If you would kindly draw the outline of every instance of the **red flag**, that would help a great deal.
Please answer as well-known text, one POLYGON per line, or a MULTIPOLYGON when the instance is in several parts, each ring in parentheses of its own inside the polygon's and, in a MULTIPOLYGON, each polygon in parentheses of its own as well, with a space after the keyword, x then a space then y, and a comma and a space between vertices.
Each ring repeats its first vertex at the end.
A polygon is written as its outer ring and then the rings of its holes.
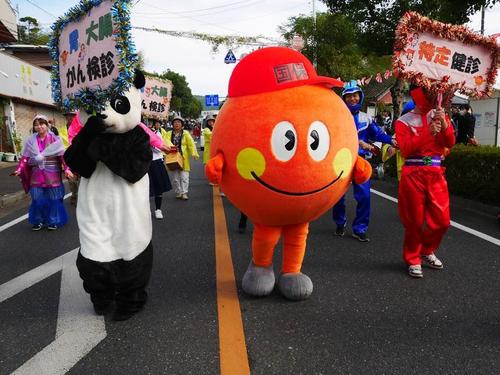
POLYGON ((383 81, 381 73, 377 73, 375 80, 379 83, 382 83, 382 79, 383 81))
POLYGON ((392 71, 390 70, 386 70, 384 74, 384 79, 388 79, 391 75, 392 77, 392 71))

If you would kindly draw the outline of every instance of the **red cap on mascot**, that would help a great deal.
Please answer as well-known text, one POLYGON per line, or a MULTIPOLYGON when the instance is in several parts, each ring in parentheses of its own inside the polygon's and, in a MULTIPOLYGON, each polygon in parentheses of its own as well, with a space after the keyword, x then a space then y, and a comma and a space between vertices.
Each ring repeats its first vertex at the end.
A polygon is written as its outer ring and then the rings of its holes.
POLYGON ((318 76, 313 66, 305 56, 293 49, 280 47, 268 47, 256 51, 244 57, 234 69, 229 82, 228 97, 236 97, 257 94, 306 85, 318 85, 325 86, 329 88, 343 86, 343 82, 333 78, 322 76, 318 76))

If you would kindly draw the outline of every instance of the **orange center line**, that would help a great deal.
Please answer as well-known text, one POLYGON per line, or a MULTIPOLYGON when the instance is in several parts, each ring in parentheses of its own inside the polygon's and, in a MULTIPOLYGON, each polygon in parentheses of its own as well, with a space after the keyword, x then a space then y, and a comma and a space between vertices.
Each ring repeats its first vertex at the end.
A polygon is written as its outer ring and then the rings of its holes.
POLYGON ((219 334, 220 368, 221 375, 237 375, 250 374, 249 364, 239 301, 238 297, 226 222, 222 199, 219 195, 219 188, 214 186, 213 191, 214 223, 215 235, 216 271, 217 297, 219 334))

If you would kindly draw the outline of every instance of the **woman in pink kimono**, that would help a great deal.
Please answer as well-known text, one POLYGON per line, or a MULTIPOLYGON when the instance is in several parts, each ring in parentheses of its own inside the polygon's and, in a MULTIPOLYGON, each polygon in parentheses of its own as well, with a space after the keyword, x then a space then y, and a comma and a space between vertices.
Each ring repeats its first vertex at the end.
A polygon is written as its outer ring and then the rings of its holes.
POLYGON ((36 115, 33 121, 33 134, 26 142, 22 152, 22 156, 14 175, 20 176, 25 191, 30 193, 32 201, 29 211, 29 222, 33 225, 32 229, 36 231, 41 230, 45 225, 50 230, 55 230, 67 223, 68 217, 63 204, 64 188, 62 181, 62 169, 67 178, 73 178, 73 174, 63 162, 64 147, 60 138, 49 131, 48 120, 44 115, 36 115))

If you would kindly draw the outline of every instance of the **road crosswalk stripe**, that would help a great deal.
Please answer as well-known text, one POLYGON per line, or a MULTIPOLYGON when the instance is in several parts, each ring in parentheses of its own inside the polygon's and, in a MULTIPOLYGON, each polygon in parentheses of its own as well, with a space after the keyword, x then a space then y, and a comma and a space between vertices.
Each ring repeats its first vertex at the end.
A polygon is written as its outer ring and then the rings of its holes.
POLYGON ((18 368, 13 374, 19 375, 24 374, 51 375, 64 374, 68 371, 80 360, 84 357, 101 341, 106 337, 105 323, 103 316, 96 316, 92 309, 88 296, 83 289, 76 265, 77 248, 5 283, 0 286, 0 303, 61 270, 62 272, 56 335, 55 340, 18 368))

